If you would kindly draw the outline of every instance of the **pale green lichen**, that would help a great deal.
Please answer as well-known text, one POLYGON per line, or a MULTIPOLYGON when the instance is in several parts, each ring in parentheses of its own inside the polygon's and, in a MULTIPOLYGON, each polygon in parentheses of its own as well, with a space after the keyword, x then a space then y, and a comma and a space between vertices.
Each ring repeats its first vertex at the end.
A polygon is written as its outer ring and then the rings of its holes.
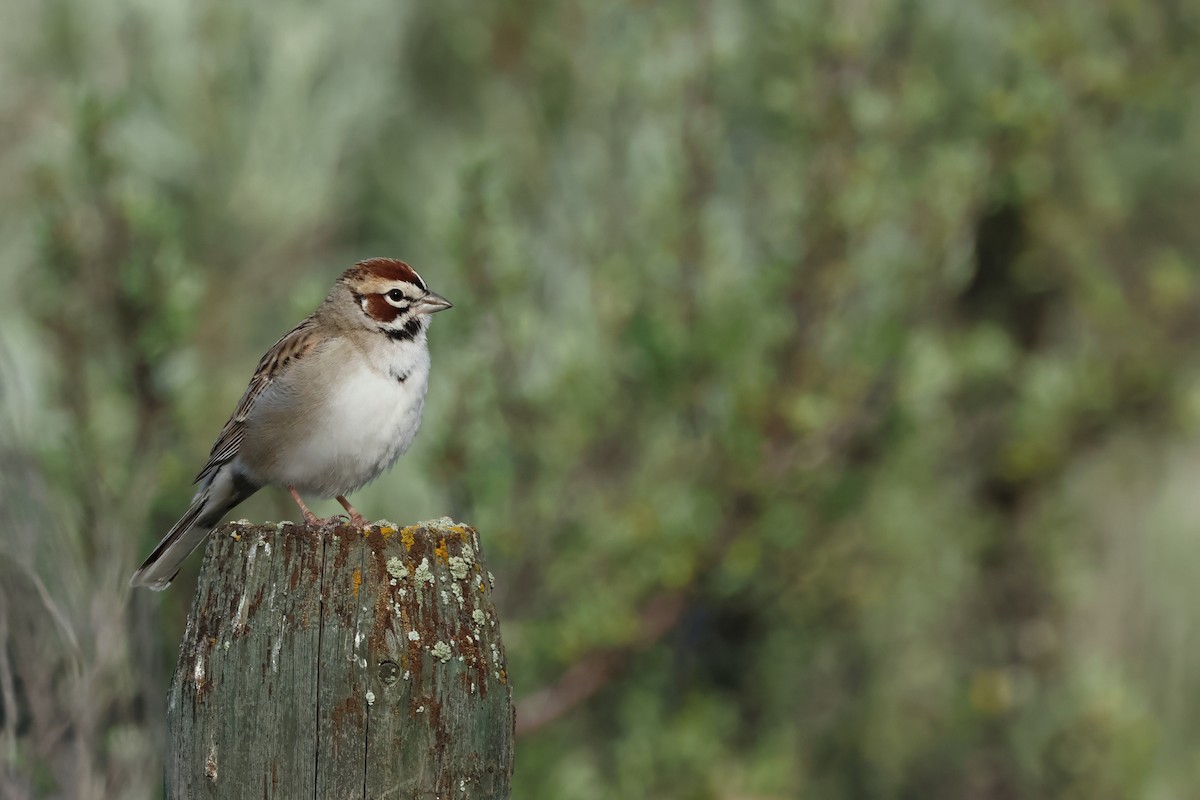
POLYGON ((406 637, 411 641, 420 641, 420 636, 419 632, 415 630, 410 630, 406 637))
POLYGON ((481 625, 485 622, 486 616, 483 611, 479 609, 475 609, 472 613, 472 618, 476 624, 481 625))
POLYGON ((419 526, 430 530, 441 531, 453 530, 461 526, 448 516, 443 516, 438 518, 419 522, 419 526))
POLYGON ((372 706, 375 701, 375 696, 372 690, 368 690, 366 694, 366 701, 368 706, 372 706))
POLYGON ((407 568, 399 557, 392 557, 388 559, 386 566, 387 572, 396 579, 403 579, 408 577, 409 573, 407 568))
POLYGON ((464 558, 457 556, 451 556, 448 560, 449 569, 454 578, 458 580, 462 580, 466 578, 469 572, 469 564, 464 558))
POLYGON ((414 575, 415 579, 419 584, 424 583, 432 585, 435 581, 434 576, 430 568, 427 558, 422 558, 421 564, 416 569, 414 575))
POLYGON ((443 663, 445 663, 451 659, 451 651, 449 645, 443 641, 438 641, 431 649, 431 653, 434 657, 439 659, 443 663))

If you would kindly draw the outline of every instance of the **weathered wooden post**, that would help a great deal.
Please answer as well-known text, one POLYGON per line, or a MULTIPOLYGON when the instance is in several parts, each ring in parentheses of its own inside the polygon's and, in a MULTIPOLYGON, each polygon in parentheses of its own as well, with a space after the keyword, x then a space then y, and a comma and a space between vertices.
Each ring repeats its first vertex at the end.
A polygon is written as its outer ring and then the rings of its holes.
POLYGON ((403 528, 382 521, 367 532, 348 526, 320 530, 291 525, 230 523, 215 531, 209 543, 169 696, 166 795, 171 800, 252 798, 448 798, 508 798, 513 761, 513 707, 498 623, 491 601, 491 578, 483 561, 477 532, 444 518, 403 528))

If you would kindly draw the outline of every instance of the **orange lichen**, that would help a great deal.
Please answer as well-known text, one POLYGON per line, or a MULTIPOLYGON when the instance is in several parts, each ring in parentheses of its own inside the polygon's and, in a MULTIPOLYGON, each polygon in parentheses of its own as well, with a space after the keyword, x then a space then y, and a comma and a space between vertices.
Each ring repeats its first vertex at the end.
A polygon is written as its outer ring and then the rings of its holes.
POLYGON ((445 538, 440 538, 434 550, 434 554, 444 562, 447 561, 449 556, 445 538))
POLYGON ((352 578, 354 596, 357 598, 359 594, 360 587, 362 583, 362 579, 361 570, 356 568, 353 573, 352 578))
POLYGON ((414 531, 417 529, 413 526, 408 526, 400 531, 402 541, 407 550, 411 550, 415 543, 414 531))

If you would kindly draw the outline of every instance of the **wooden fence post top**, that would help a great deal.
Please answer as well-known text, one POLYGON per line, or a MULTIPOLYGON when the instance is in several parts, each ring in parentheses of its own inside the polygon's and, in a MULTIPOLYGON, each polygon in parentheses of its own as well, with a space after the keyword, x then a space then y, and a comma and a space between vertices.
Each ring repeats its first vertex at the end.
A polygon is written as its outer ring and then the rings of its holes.
POLYGON ((230 522, 212 533, 180 651, 168 705, 167 797, 175 798, 483 798, 508 797, 513 757, 513 710, 505 656, 491 597, 492 578, 485 565, 477 531, 446 518, 404 527, 383 520, 364 530, 347 525, 313 528, 289 524, 230 522))

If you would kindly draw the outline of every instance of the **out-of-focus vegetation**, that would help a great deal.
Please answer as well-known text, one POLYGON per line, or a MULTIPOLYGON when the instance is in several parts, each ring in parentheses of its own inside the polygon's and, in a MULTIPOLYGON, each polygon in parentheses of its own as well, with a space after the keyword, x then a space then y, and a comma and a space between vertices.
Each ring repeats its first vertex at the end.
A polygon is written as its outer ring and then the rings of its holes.
MULTIPOLYGON (((126 590, 127 576, 188 501, 192 477, 264 349, 318 302, 338 272, 362 256, 403 256, 456 305, 431 330, 434 370, 425 427, 409 457, 354 501, 369 514, 412 521, 448 513, 480 528, 494 572, 521 720, 516 798, 1184 798, 1200 784, 1200 223, 1200 6, 1189 0, 733 2, 288 3, 6 1, 0 35, 0 789, 4 798, 148 798, 160 791, 163 700, 199 557, 165 596, 126 590)), ((235 513, 255 519, 295 516, 283 493, 268 489, 235 513)))

